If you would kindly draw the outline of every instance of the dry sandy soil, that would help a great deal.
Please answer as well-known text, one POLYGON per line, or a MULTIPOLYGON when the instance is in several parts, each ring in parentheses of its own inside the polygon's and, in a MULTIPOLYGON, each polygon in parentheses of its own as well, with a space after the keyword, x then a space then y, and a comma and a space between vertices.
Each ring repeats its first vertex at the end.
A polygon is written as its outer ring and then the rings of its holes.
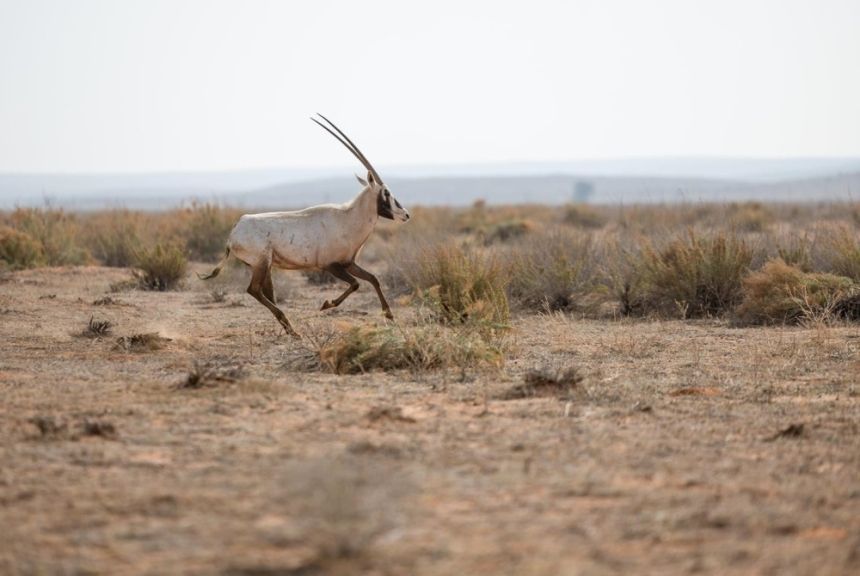
MULTIPOLYGON (((301 366, 307 348, 281 335, 271 314, 241 291, 242 272, 235 269, 212 285, 188 279, 185 291, 110 293, 110 284, 130 277, 126 270, 63 267, 7 275, 0 284, 0 568, 2 574, 486 574, 630 574, 634 573, 807 574, 860 574, 860 327, 736 328, 722 322, 593 321, 561 316, 515 316, 505 366, 476 372, 375 373, 341 377, 301 366), (498 400, 534 367, 576 367, 584 379, 570 396, 498 400), (118 337, 153 331, 169 339, 161 349, 137 352, 116 345, 118 337), (182 388, 195 361, 217 369, 202 388, 182 388), (91 317, 113 321, 112 333, 100 339, 80 336, 91 317), (221 303, 209 291, 219 286, 229 291, 221 303), (108 295, 113 303, 92 304, 108 295)), ((382 323, 375 296, 366 286, 336 311, 317 312, 319 304, 341 288, 308 286, 299 274, 278 278, 288 314, 306 335, 341 329, 344 323, 382 323)), ((393 307, 401 319, 411 312, 402 299, 393 307)))

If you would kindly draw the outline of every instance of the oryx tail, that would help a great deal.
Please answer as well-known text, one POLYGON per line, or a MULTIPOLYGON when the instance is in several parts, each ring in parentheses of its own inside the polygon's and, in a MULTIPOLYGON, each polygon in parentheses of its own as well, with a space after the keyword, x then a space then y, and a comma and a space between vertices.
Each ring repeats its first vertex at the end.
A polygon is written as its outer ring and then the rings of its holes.
POLYGON ((220 272, 226 263, 230 256, 231 249, 229 245, 227 245, 225 253, 223 257, 214 269, 208 274, 204 275, 198 273, 198 277, 202 280, 206 280, 211 279, 217 276, 220 272))

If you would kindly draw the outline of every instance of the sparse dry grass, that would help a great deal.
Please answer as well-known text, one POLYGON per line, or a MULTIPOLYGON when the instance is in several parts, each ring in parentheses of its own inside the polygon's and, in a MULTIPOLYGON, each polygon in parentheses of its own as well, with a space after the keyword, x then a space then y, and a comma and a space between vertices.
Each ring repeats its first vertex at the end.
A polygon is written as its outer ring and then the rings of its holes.
POLYGON ((504 345, 501 339, 489 338, 477 331, 464 327, 450 327, 427 322, 414 326, 403 327, 395 325, 374 326, 362 324, 346 327, 316 344, 316 353, 321 367, 337 374, 348 374, 378 371, 404 370, 419 372, 441 369, 470 370, 485 367, 499 367, 504 361, 504 345))
POLYGON ((851 279, 830 274, 820 273, 807 273, 778 259, 769 262, 759 271, 753 273, 744 280, 743 285, 744 298, 737 312, 740 319, 745 322, 758 323, 793 323, 823 318, 834 319, 840 300, 852 296, 852 291, 858 289, 851 279))
POLYGON ((187 267, 187 260, 181 249, 174 245, 167 245, 159 243, 153 247, 141 249, 136 255, 135 264, 138 270, 137 277, 140 287, 147 290, 164 291, 176 288, 184 277, 187 267))

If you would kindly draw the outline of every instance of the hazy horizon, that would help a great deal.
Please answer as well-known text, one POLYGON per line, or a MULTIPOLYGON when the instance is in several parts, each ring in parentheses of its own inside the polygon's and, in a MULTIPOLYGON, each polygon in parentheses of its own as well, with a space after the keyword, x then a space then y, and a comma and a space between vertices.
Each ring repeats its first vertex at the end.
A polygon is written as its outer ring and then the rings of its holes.
POLYGON ((102 173, 225 172, 289 168, 325 171, 335 167, 359 167, 341 146, 307 119, 313 112, 325 113, 347 131, 382 172, 388 167, 589 161, 663 157, 860 158, 860 7, 851 0, 688 2, 671 0, 643 3, 627 0, 564 2, 439 2, 428 6, 376 0, 358 4, 334 0, 304 5, 267 1, 33 1, 0 3, 0 173, 102 173))

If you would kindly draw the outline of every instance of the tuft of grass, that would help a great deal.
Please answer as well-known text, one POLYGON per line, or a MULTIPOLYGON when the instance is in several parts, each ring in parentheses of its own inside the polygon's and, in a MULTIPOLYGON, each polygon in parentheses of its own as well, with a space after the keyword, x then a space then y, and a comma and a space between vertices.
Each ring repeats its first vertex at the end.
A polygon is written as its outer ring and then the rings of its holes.
POLYGON ((534 226, 530 221, 519 219, 510 219, 498 223, 489 228, 484 235, 484 243, 487 245, 498 243, 504 243, 525 236, 533 230, 534 226))
POLYGON ((564 208, 564 214, 562 219, 563 223, 574 227, 588 229, 600 229, 606 225, 607 219, 593 208, 583 204, 570 204, 564 208))
POLYGON ((750 275, 743 282, 744 299, 737 311, 738 318, 743 322, 771 324, 776 323, 795 323, 834 315, 837 303, 847 295, 851 294, 853 286, 851 279, 824 273, 806 273, 798 268, 789 265, 780 259, 768 261, 761 270, 750 275))
POLYGON ((91 316, 87 326, 81 335, 91 338, 101 338, 108 335, 111 331, 113 326, 112 322, 108 320, 97 320, 91 316))
POLYGON ((642 302, 646 310, 667 315, 679 315, 683 317, 703 317, 720 315, 729 311, 742 299, 742 280, 747 273, 753 258, 753 251, 742 237, 734 233, 719 232, 708 235, 703 235, 690 230, 685 237, 677 237, 661 248, 656 248, 649 242, 643 246, 638 271, 641 276, 642 302))
POLYGON ((570 398, 585 378, 575 367, 562 368, 550 366, 544 366, 528 371, 524 376, 524 382, 511 388, 501 395, 500 399, 505 400, 524 399, 538 397, 549 397, 570 398))
POLYGON ((850 278, 856 282, 860 282, 860 235, 847 227, 843 226, 829 232, 822 238, 823 257, 825 261, 826 271, 841 276, 850 278))
POLYGON ((136 266, 138 270, 135 274, 140 288, 147 290, 165 291, 177 287, 180 281, 184 277, 187 266, 187 260, 182 250, 175 245, 158 243, 151 249, 143 249, 138 252, 136 258, 136 266))
POLYGON ((546 234, 534 235, 511 251, 509 259, 509 293, 512 301, 527 309, 536 311, 553 310, 568 310, 585 305, 584 299, 591 294, 596 285, 597 268, 592 235, 561 229, 546 234))
POLYGON ((751 232, 753 233, 765 231, 773 221, 774 217, 770 210, 762 204, 758 202, 747 202, 738 204, 730 204, 727 209, 727 213, 729 223, 732 229, 742 232, 751 232))
POLYGON ((15 270, 32 268, 40 265, 45 261, 41 244, 29 235, 7 226, 0 225, 0 267, 15 270))
POLYGON ((390 325, 380 326, 357 325, 351 327, 321 343, 317 350, 321 367, 337 374, 347 374, 377 371, 406 370, 417 372, 437 369, 454 368, 464 369, 485 366, 499 366, 503 360, 503 348, 501 342, 489 342, 474 331, 447 327, 433 324, 405 328, 390 325))
POLYGON ((134 352, 144 352, 162 349, 170 339, 161 336, 157 333, 140 333, 127 336, 123 336, 118 338, 114 346, 115 349, 120 350, 134 352))
POLYGON ((422 299, 435 313, 436 318, 443 323, 479 325, 490 331, 507 327, 510 315, 509 305, 506 293, 508 278, 500 261, 491 254, 468 249, 456 244, 440 244, 424 251, 418 260, 416 270, 412 271, 412 283, 422 299))
POLYGON ((204 362, 195 361, 191 369, 185 378, 177 385, 177 389, 197 389, 216 386, 223 383, 233 383, 245 377, 245 371, 242 365, 227 361, 223 362, 210 361, 204 362))

